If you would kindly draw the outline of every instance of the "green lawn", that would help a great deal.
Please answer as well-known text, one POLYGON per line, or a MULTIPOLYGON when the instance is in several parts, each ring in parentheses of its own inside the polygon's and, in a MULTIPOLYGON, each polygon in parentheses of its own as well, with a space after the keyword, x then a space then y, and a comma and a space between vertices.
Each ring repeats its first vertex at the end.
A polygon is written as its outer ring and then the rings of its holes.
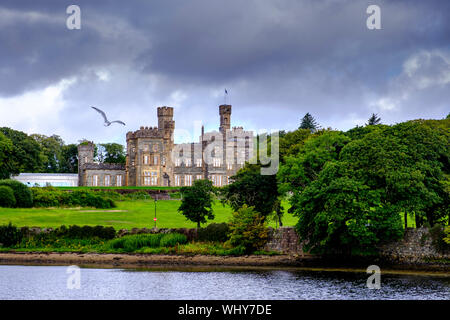
MULTIPOLYGON (((130 229, 135 227, 140 228, 145 227, 150 228, 154 227, 154 223, 155 205, 153 200, 141 200, 139 201, 117 201, 117 207, 113 210, 82 208, 31 208, 27 209, 17 208, 0 208, 0 225, 10 222, 17 226, 58 227, 62 225, 94 225, 112 226, 117 229, 125 228, 130 229)), ((180 205, 180 201, 176 200, 161 200, 157 202, 157 228, 195 228, 196 224, 188 221, 177 210, 180 205)), ((212 222, 227 222, 231 217, 231 208, 227 206, 224 207, 220 202, 216 201, 213 207, 215 218, 212 222)), ((294 226, 298 219, 286 213, 283 222, 285 226, 294 226)), ((275 223, 271 221, 269 225, 276 227, 275 223)))

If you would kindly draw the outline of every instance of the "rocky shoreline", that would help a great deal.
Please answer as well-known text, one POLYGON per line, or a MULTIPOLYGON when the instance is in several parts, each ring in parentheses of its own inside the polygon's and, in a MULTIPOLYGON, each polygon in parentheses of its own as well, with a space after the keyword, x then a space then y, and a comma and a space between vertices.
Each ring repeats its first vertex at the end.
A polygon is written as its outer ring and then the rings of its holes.
MULTIPOLYGON (((362 261, 348 264, 337 261, 324 260, 319 257, 312 256, 278 255, 269 256, 263 255, 231 256, 191 255, 132 254, 94 253, 73 253, 67 252, 63 253, 49 252, 0 252, 0 265, 16 265, 63 266, 76 265, 86 267, 108 268, 157 269, 165 270, 176 269, 213 269, 254 268, 259 269, 263 268, 278 269, 283 268, 334 270, 346 270, 350 269, 364 271, 368 264, 362 261)), ((380 264, 382 269, 394 272, 436 272, 449 275, 449 266, 445 264, 430 264, 426 263, 406 264, 392 264, 380 261, 373 261, 380 264)))

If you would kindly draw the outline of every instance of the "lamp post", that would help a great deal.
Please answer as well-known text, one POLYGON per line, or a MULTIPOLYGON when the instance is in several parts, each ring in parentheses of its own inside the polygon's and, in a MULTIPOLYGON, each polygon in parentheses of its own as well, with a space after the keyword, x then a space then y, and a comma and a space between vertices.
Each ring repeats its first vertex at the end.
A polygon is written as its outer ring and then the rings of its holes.
POLYGON ((154 200, 155 208, 154 221, 155 227, 154 227, 156 230, 156 220, 157 222, 156 213, 156 207, 157 201, 156 196, 154 200))

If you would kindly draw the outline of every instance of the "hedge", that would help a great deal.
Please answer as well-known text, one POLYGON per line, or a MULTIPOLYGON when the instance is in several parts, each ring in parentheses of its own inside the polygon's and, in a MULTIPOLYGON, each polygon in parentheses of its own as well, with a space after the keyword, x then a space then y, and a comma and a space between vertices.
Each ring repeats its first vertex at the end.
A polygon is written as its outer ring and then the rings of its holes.
POLYGON ((13 191, 16 202, 15 206, 18 207, 25 208, 32 207, 33 205, 33 200, 32 193, 28 187, 24 184, 18 181, 10 179, 6 179, 4 180, 0 180, 0 186, 6 186, 10 187, 13 191))
POLYGON ((0 207, 14 207, 16 203, 16 201, 13 190, 10 187, 6 186, 0 186, 0 207))

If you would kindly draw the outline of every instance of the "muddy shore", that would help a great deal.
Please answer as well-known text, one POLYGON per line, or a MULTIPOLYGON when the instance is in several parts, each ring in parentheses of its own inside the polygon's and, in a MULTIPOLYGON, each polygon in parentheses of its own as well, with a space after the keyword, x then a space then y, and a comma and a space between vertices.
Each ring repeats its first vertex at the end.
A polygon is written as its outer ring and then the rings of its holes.
MULTIPOLYGON (((0 252, 0 265, 16 265, 61 266, 76 265, 86 267, 109 268, 156 269, 164 270, 179 269, 205 270, 218 269, 267 269, 317 269, 341 271, 351 269, 364 271, 368 264, 361 263, 347 265, 341 264, 333 264, 316 257, 310 256, 277 255, 271 256, 258 255, 238 256, 180 255, 140 254, 64 253, 33 252, 0 252)), ((386 271, 388 269, 395 273, 402 272, 434 272, 448 274, 449 266, 432 264, 415 265, 401 264, 381 264, 386 271)))

